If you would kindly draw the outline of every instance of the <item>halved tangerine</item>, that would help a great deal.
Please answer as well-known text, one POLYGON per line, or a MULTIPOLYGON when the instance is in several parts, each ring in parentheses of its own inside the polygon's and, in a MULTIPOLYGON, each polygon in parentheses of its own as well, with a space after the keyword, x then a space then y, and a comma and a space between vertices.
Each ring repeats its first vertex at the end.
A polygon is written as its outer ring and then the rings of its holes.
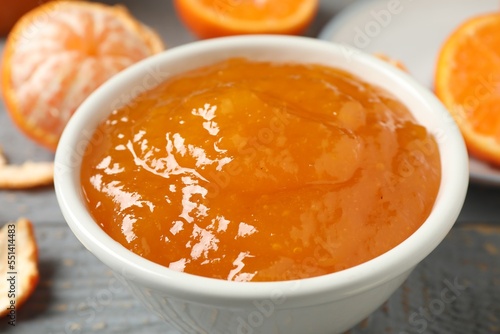
POLYGON ((435 76, 435 88, 436 94, 442 101, 448 109, 461 130, 470 153, 479 158, 496 165, 500 167, 500 13, 492 13, 471 18, 455 30, 444 44, 439 55, 435 76))

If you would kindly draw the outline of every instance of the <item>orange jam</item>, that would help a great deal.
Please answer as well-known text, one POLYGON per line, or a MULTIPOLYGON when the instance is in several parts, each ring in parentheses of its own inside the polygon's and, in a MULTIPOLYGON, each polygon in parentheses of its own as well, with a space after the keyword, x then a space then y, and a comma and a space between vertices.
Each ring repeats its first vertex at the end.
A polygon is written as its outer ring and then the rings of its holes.
POLYGON ((81 173, 82 189, 92 216, 111 237, 133 252, 173 270, 232 281, 270 281, 295 279, 328 274, 363 263, 393 248, 411 235, 425 220, 432 209, 440 183, 440 160, 436 142, 424 127, 416 123, 405 106, 386 92, 340 70, 318 65, 284 64, 231 59, 172 77, 111 114, 97 129, 84 154, 81 173))

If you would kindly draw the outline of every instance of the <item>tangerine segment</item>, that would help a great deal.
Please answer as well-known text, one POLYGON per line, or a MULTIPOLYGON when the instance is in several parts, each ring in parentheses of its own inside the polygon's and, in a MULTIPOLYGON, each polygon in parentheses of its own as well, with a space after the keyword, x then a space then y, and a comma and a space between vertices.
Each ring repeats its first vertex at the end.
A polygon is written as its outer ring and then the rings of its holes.
POLYGON ((263 33, 288 34, 301 34, 311 22, 318 7, 318 0, 274 0, 270 1, 248 0, 175 0, 174 4, 181 18, 188 27, 200 38, 211 38, 231 35, 263 33))
POLYGON ((106 80, 123 69, 140 60, 163 50, 163 43, 158 35, 134 19, 124 7, 77 1, 58 1, 45 4, 28 13, 18 22, 9 35, 6 46, 2 67, 2 85, 4 98, 7 108, 15 122, 25 133, 41 144, 55 151, 59 138, 67 122, 75 110, 87 96, 106 80))
POLYGON ((15 309, 18 309, 29 297, 35 289, 39 281, 38 260, 38 251, 33 229, 31 222, 21 217, 16 223, 8 223, 0 229, 0 277, 3 277, 0 281, 0 318, 11 312, 11 300, 15 301, 15 309), (15 286, 15 297, 10 293, 13 283, 15 286), (15 263, 9 256, 15 252, 15 263), (10 274, 14 272, 17 274, 10 274))
POLYGON ((500 13, 494 13, 480 16, 470 19, 458 28, 447 40, 442 48, 438 60, 435 78, 435 89, 438 96, 449 110, 461 129, 470 152, 476 156, 500 166, 500 119, 495 112, 498 108, 497 103, 500 99, 500 33, 500 13))

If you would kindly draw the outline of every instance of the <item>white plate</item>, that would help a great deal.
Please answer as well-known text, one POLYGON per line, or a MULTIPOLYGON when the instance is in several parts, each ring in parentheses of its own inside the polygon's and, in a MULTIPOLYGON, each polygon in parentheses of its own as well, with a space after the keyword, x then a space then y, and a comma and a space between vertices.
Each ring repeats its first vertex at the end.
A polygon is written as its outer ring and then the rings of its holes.
MULTIPOLYGON (((412 75, 425 86, 432 89, 436 58, 441 46, 449 34, 468 18, 483 13, 500 11, 500 0, 359 0, 334 17, 325 27, 319 36, 320 39, 336 42, 357 48, 364 52, 373 53, 377 52, 385 54, 404 63, 412 75)), ((470 174, 472 180, 490 184, 500 186, 500 169, 493 168, 489 165, 475 159, 470 158, 470 174)))

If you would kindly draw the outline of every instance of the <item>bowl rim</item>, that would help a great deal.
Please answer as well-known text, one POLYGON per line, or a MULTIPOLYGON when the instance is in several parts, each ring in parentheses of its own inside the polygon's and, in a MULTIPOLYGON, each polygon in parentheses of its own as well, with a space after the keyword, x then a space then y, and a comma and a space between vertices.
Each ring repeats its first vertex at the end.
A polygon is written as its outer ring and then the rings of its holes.
MULTIPOLYGON (((305 37, 261 35, 226 37, 196 42, 177 47, 146 59, 124 70, 106 82, 86 99, 71 118, 62 135, 56 152, 54 182, 58 202, 64 217, 73 232, 83 245, 113 270, 127 279, 156 290, 162 291, 178 298, 220 305, 236 305, 244 301, 268 299, 276 295, 284 295, 288 306, 320 303, 342 299, 388 281, 410 270, 424 258, 441 242, 455 222, 463 204, 468 183, 468 158, 461 134, 443 106, 434 95, 406 74, 376 58, 345 46, 305 37), (435 113, 435 122, 446 131, 444 138, 438 145, 440 149, 442 170, 441 184, 434 208, 428 218, 416 232, 391 250, 367 262, 335 273, 305 279, 273 282, 234 282, 198 276, 174 271, 134 254, 107 235, 90 216, 83 202, 78 180, 82 153, 92 132, 84 126, 97 106, 109 105, 109 95, 120 90, 145 73, 146 69, 159 64, 168 64, 197 55, 210 58, 211 54, 220 54, 235 48, 265 50, 278 47, 291 50, 308 49, 308 53, 323 52, 337 55, 351 53, 350 61, 373 71, 392 84, 390 91, 400 99, 402 95, 416 98, 429 114, 435 113)), ((102 113, 101 120, 108 114, 102 113)))

